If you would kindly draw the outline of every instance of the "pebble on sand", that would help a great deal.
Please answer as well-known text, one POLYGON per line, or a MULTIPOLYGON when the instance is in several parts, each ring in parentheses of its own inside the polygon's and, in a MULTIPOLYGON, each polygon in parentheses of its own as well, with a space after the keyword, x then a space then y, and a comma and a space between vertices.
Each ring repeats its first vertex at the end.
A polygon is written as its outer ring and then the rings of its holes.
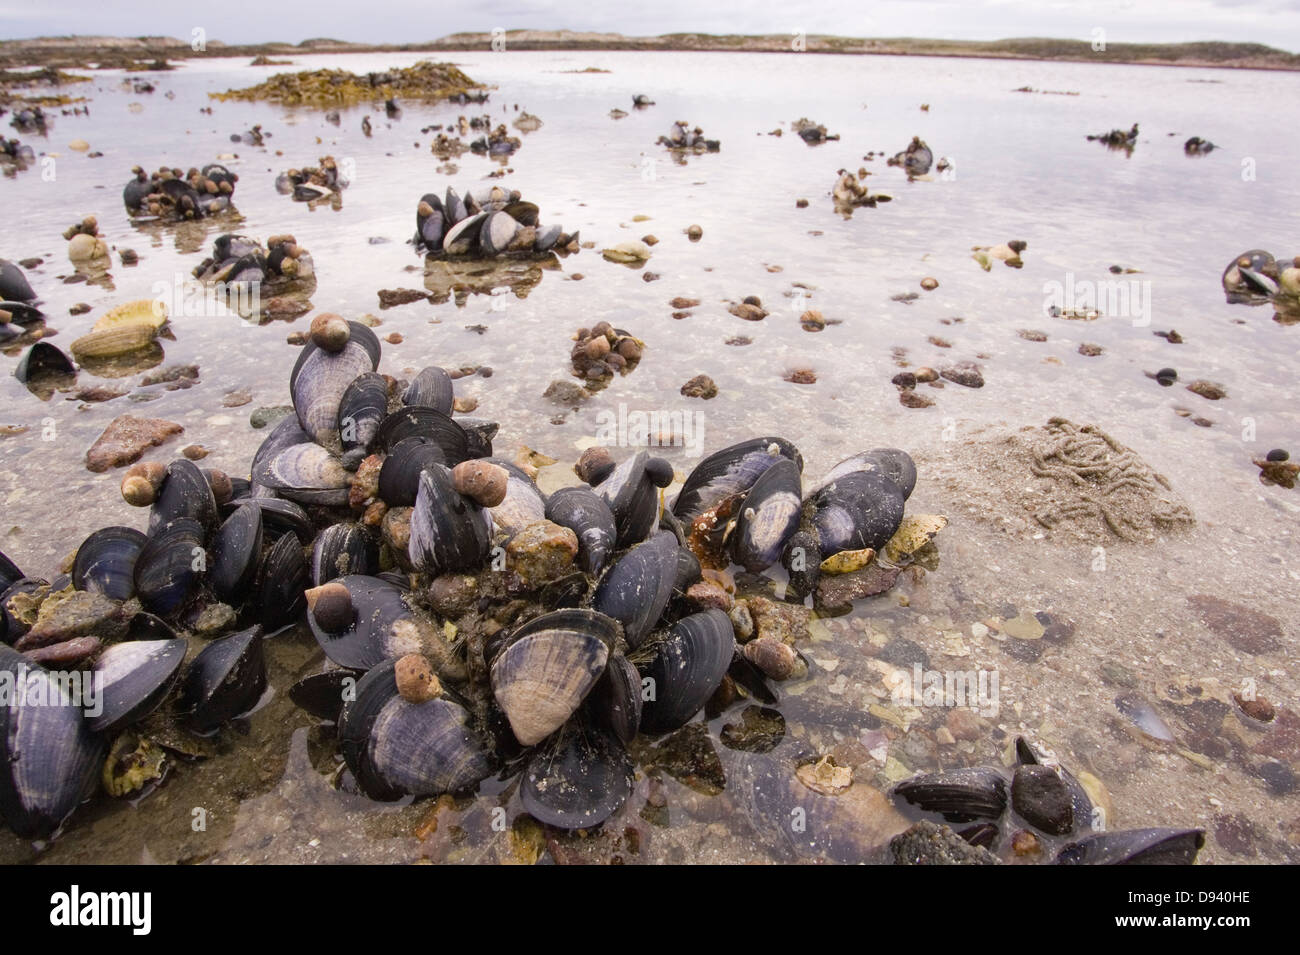
POLYGON ((135 462, 150 447, 161 445, 172 436, 183 433, 184 428, 179 424, 161 419, 138 418, 130 415, 122 415, 114 419, 86 453, 86 466, 88 470, 98 473, 135 462))

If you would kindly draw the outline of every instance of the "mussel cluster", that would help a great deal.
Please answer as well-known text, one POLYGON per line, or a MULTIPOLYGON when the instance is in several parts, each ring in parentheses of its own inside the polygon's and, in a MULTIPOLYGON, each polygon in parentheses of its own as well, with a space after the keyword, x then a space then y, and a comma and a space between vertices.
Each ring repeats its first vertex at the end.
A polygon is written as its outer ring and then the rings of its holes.
POLYGON ((869 172, 861 168, 856 175, 850 170, 842 169, 838 171, 838 178, 832 190, 832 199, 836 211, 847 218, 855 208, 862 207, 874 208, 878 203, 891 201, 893 197, 884 193, 871 193, 866 183, 869 172))
POLYGON ((720 151, 720 143, 717 139, 706 139, 702 130, 699 126, 691 127, 687 122, 679 120, 672 125, 666 135, 662 135, 658 138, 657 143, 675 151, 691 151, 698 153, 720 151))
POLYGON ((430 255, 440 254, 451 257, 488 258, 515 253, 525 255, 578 248, 579 233, 569 235, 558 225, 542 226, 539 221, 539 207, 533 203, 524 201, 518 191, 494 186, 485 194, 477 197, 468 191, 463 198, 450 186, 442 198, 433 193, 426 193, 418 203, 415 235, 412 241, 418 250, 430 255))
POLYGON ((30 146, 23 144, 17 139, 6 139, 0 136, 0 164, 6 175, 12 175, 19 171, 23 171, 35 162, 35 152, 30 146))
POLYGON ((922 774, 897 785, 891 794, 897 804, 961 827, 957 833, 969 843, 997 853, 1006 850, 1019 855, 1037 855, 1044 840, 1057 847, 1055 863, 1098 865, 1141 864, 1191 865, 1205 842, 1203 829, 1150 828, 1131 830, 1108 830, 1103 808, 1095 805, 1087 787, 1066 768, 1045 763, 1023 737, 1016 739, 1016 766, 1010 776, 997 767, 975 767, 922 774))
POLYGON ((914 136, 907 148, 886 160, 888 165, 902 167, 909 177, 922 176, 928 173, 933 163, 933 154, 927 144, 918 137, 914 136))
POLYGON ((305 299, 314 291, 316 284, 313 260, 309 252, 297 244, 294 236, 287 234, 268 237, 265 248, 258 240, 245 235, 228 233, 214 239, 212 253, 193 270, 194 277, 213 287, 224 289, 228 303, 247 318, 259 314, 270 314, 274 317, 296 317, 311 308, 305 299))
POLYGON ((150 175, 138 166, 132 168, 134 176, 124 187, 123 198, 128 213, 137 218, 148 217, 181 220, 192 220, 219 213, 229 208, 238 176, 220 164, 213 163, 198 169, 193 167, 184 175, 179 168, 162 168, 150 175))
POLYGON ((1300 320, 1300 256, 1280 261, 1266 251, 1256 249, 1241 253, 1226 267, 1222 277, 1222 283, 1228 303, 1255 305, 1272 304, 1276 311, 1275 319, 1288 325, 1300 320))
POLYGON ((26 328, 43 320, 45 316, 36 306, 39 302, 21 267, 6 259, 0 259, 0 344, 21 336, 26 328))
POLYGON ((1136 123, 1127 131, 1117 128, 1105 133, 1086 136, 1088 141, 1102 142, 1112 151, 1123 151, 1127 154, 1131 154, 1137 143, 1139 132, 1139 125, 1136 123))
POLYGON ((275 183, 278 193, 291 195, 295 201, 316 202, 323 200, 337 201, 340 192, 347 184, 346 180, 341 178, 337 163, 333 156, 320 157, 319 166, 289 169, 278 176, 275 183))
POLYGON ((15 109, 11 118, 10 125, 21 132, 28 133, 37 133, 43 135, 47 132, 48 116, 39 105, 34 106, 24 106, 15 109))

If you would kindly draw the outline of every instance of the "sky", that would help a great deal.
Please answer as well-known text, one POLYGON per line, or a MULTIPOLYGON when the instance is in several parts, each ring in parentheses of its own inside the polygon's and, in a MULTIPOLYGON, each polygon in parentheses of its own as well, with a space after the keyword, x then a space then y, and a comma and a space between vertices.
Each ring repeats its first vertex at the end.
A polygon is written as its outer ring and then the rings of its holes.
POLYGON ((77 34, 130 36, 163 35, 186 39, 200 26, 210 38, 236 44, 326 36, 359 42, 404 43, 432 40, 455 32, 529 28, 620 32, 632 37, 677 32, 732 33, 826 33, 847 36, 906 36, 961 39, 992 39, 1029 36, 1092 39, 1099 28, 1108 42, 1173 42, 1214 39, 1262 43, 1300 53, 1300 0, 859 0, 845 3, 822 0, 746 0, 742 3, 702 3, 697 0, 579 3, 557 0, 472 0, 460 4, 427 0, 323 0, 275 7, 263 0, 226 0, 204 5, 163 0, 44 0, 40 2, 0 0, 0 39, 77 34))

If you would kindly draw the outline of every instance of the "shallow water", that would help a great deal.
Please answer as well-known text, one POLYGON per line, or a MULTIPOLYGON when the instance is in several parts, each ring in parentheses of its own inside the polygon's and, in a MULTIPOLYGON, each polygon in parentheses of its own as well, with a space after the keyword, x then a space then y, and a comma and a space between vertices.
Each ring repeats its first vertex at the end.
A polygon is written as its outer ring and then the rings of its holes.
MULTIPOLYGON (((763 772, 785 783, 799 757, 878 741, 870 638, 906 637, 927 649, 933 665, 998 670, 1003 706, 977 738, 946 749, 902 733, 889 754, 909 770, 996 760, 1010 737, 1025 732, 1107 783, 1120 825, 1199 825, 1210 829, 1205 861, 1295 860, 1300 797, 1272 795, 1239 759, 1200 766, 1171 750, 1141 747, 1121 731, 1100 664, 1121 662, 1149 693, 1181 674, 1257 681, 1262 695, 1283 708, 1297 703, 1295 492, 1261 485, 1250 459, 1297 442, 1293 329, 1271 321, 1272 309, 1226 305, 1219 282, 1225 264, 1248 247, 1296 255, 1300 192, 1293 162, 1300 135, 1276 119, 1300 90, 1296 74, 911 58, 703 54, 483 53, 454 58, 470 77, 496 87, 484 112, 511 122, 515 103, 542 118, 500 180, 597 247, 567 258, 529 293, 378 309, 377 289, 423 287, 419 257, 405 243, 420 193, 485 188, 497 163, 465 153, 454 176, 438 174, 423 128, 475 110, 407 103, 396 121, 367 106, 344 110, 337 128, 320 111, 212 101, 205 95, 286 70, 213 59, 146 76, 158 91, 133 95, 111 71, 70 92, 91 97, 89 117, 56 117, 46 138, 19 137, 56 157, 52 182, 34 167, 0 183, 12 227, 0 243, 4 258, 45 257, 29 277, 64 348, 110 306, 184 279, 221 231, 294 235, 316 261, 315 308, 377 317, 406 340, 386 347, 381 371, 488 364, 495 374, 458 380, 457 391, 501 423, 499 453, 525 444, 559 459, 552 482, 593 439, 601 410, 697 412, 706 451, 766 432, 795 439, 813 476, 857 449, 889 444, 910 450, 922 474, 910 510, 947 514, 938 567, 831 623, 807 680, 783 688, 788 735, 763 772), (1150 545, 1052 540, 1005 532, 983 507, 963 458, 976 439, 1043 423, 1053 415, 1100 425, 1166 475, 1200 520, 1194 532, 1150 545), (119 198, 131 166, 201 165, 232 152, 238 215, 194 229, 132 227, 119 198), (569 336, 604 318, 647 342, 645 360, 559 424, 541 391, 568 374, 569 336), (1072 643, 1028 664, 969 636, 969 626, 1006 604, 1068 616, 1078 627, 1072 643), (1133 279, 1151 304, 1149 325, 1117 314, 1082 323, 1043 315, 1047 282, 1133 279), (1286 636, 1280 652, 1242 655, 1203 627, 1184 598, 1214 593, 1279 617, 1286 636), (112 289, 69 283, 61 231, 91 213, 110 245, 138 250, 140 265, 111 269, 112 289), (891 383, 900 347, 913 366, 978 359, 987 386, 930 390, 934 408, 901 408, 891 383), (339 209, 309 208, 275 192, 274 175, 328 153, 355 170, 339 209), (837 169, 864 166, 893 201, 842 219, 829 200, 837 169), (955 175, 910 183, 881 157, 903 149, 914 134, 954 162, 955 175), (676 164, 654 141, 678 117, 700 125, 723 149, 676 164), (1177 386, 1165 390, 1142 373, 1166 366, 1223 384, 1229 397, 1212 403, 1177 386), (652 232, 660 241, 642 270, 602 261, 598 249, 652 232), (978 268, 970 248, 1024 239, 1024 268, 978 268), (1084 139, 1138 121, 1142 136, 1130 156, 1084 139), (810 148, 788 126, 805 115, 843 138, 810 148), (726 304, 757 294, 772 314, 753 324, 727 314, 726 304), (678 388, 700 372, 717 381, 718 398, 687 401, 678 388), (796 319, 807 306, 840 323, 812 335, 796 319), (1185 158, 1180 144, 1197 134, 1221 147, 1202 159, 1185 158), (256 122, 272 135, 261 149, 229 141, 256 122), (970 655, 947 660, 940 652, 960 630, 970 655), (688 318, 672 319, 673 296, 701 299, 688 318), (78 136, 104 155, 93 159, 65 148, 78 136), (794 368, 812 368, 816 385, 782 380, 794 368), (1151 333, 1172 327, 1186 340, 1174 346, 1151 333), (631 111, 637 92, 649 92, 658 105, 631 111), (1096 545, 1107 548, 1106 571, 1093 571, 1096 545), (1017 336, 1026 327, 1048 333, 1041 344, 1017 336), (1082 341, 1103 346, 1099 358, 1077 353, 1082 341), (682 233, 693 222, 705 231, 697 244, 682 233), (1078 96, 1013 92, 1024 85, 1078 96), (1213 422, 1197 428, 1176 406, 1213 422), (1112 277, 1113 263, 1142 271, 1112 277)), ((382 808, 334 792, 312 766, 319 731, 284 693, 295 674, 315 664, 310 637, 285 635, 269 651, 277 697, 226 739, 227 754, 182 768, 135 809, 98 799, 41 858, 62 861, 497 859, 530 844, 528 833, 503 840, 488 811, 500 801, 517 822, 513 786, 453 809, 423 841, 412 834, 435 804, 382 808), (194 833, 188 821, 195 806, 211 809, 209 831, 194 833)), ((131 412, 182 422, 185 436, 147 456, 167 461, 186 442, 209 448, 204 464, 243 474, 262 434, 247 425, 253 408, 288 403, 289 334, 307 321, 252 326, 228 315, 176 316, 164 363, 198 363, 202 381, 139 405, 126 398, 85 406, 61 393, 43 403, 8 374, 0 378, 1 423, 31 429, 0 441, 1 548, 29 572, 49 572, 93 528, 144 522, 117 494, 118 475, 86 472, 82 455, 112 417, 131 412), (223 394, 250 388, 251 404, 224 409, 223 394)), ((820 850, 790 847, 781 826, 736 794, 748 770, 716 737, 735 711, 710 724, 731 784, 722 795, 703 796, 657 771, 642 773, 628 806, 580 849, 601 860, 816 858, 820 850)), ((294 68, 385 69, 418 57, 295 57, 294 68)), ((859 783, 887 786, 886 761, 860 757, 859 783)), ((3 836, 0 859, 29 858, 28 849, 3 836)), ((685 451, 668 451, 682 474, 694 463, 685 451)))

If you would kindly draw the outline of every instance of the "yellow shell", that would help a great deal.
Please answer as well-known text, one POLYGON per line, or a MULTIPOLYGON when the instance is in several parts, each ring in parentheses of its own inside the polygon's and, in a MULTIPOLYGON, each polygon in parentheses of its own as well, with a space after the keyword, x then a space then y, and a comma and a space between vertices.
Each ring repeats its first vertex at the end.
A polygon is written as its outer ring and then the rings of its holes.
POLYGON ((911 515, 905 517, 899 528, 885 546, 883 555, 889 562, 897 564, 918 551, 932 540, 948 523, 948 519, 941 515, 911 515))
POLYGON ((139 299, 120 304, 112 308, 96 321, 91 330, 96 332, 115 326, 131 324, 147 324, 158 330, 168 321, 168 311, 164 301, 153 299, 139 299))
POLYGON ((871 563, 875 556, 875 551, 869 547, 860 550, 848 551, 842 551, 832 555, 823 560, 820 567, 822 573, 834 575, 849 573, 861 569, 871 563))
POLYGON ((145 323, 127 323, 92 331, 72 342, 70 348, 75 358, 80 362, 86 359, 109 358, 126 354, 149 346, 157 336, 158 330, 153 325, 145 323))

